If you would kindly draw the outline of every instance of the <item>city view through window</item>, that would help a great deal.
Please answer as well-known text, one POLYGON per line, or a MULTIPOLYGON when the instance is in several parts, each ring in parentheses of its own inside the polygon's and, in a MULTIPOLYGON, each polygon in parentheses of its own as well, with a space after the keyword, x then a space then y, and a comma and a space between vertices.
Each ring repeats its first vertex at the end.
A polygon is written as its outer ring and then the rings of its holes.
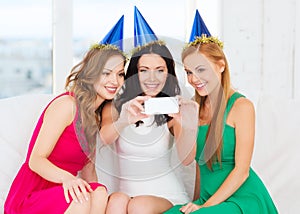
MULTIPOLYGON (((17 0, 9 0, 11 1, 0 0, 0 99, 15 96, 26 94, 41 93, 52 93, 54 83, 53 72, 53 46, 52 41, 53 37, 53 4, 54 0, 29 0, 25 1, 17 0)), ((73 11, 72 18, 72 29, 73 39, 72 43, 73 61, 73 66, 78 62, 93 43, 100 41, 122 15, 125 15, 124 28, 124 39, 132 39, 133 35, 133 14, 134 6, 137 6, 150 24, 157 35, 167 35, 178 41, 184 41, 186 35, 184 30, 186 19, 184 15, 185 4, 184 1, 178 1, 175 5, 173 0, 167 0, 163 2, 157 0, 147 1, 149 0, 141 1, 137 0, 131 1, 115 0, 114 2, 93 0, 86 1, 78 0, 69 1, 73 11), (169 8, 172 3, 172 10, 167 10, 164 8, 169 8), (156 14, 162 15, 153 15, 154 9, 156 14), (161 7, 155 7, 159 3, 161 7)), ((56 47, 55 51, 59 51, 65 47, 56 47)), ((62 78, 56 81, 64 81, 62 78)))
MULTIPOLYGON (((52 66, 51 27, 51 0, 42 1, 37 4, 25 4, 25 2, 12 0, 14 1, 0 1, 0 29, 1 27, 0 36, 0 98, 4 98, 29 93, 51 93, 52 83, 52 66)), ((38 1, 33 1, 30 3, 34 3, 38 1)))

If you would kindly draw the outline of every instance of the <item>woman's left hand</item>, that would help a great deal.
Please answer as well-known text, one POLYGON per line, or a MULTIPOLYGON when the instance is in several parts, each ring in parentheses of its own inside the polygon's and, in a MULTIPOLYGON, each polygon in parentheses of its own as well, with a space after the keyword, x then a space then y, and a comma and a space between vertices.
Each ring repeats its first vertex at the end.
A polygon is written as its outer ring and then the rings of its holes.
POLYGON ((186 205, 181 207, 180 210, 182 213, 188 214, 199 209, 203 207, 204 206, 194 204, 194 203, 191 202, 187 204, 186 205))
POLYGON ((189 129, 193 129, 197 128, 198 124, 199 105, 197 102, 187 99, 184 98, 180 96, 177 96, 179 105, 179 112, 174 114, 169 114, 170 117, 173 117, 176 121, 176 122, 180 123, 182 127, 189 129))

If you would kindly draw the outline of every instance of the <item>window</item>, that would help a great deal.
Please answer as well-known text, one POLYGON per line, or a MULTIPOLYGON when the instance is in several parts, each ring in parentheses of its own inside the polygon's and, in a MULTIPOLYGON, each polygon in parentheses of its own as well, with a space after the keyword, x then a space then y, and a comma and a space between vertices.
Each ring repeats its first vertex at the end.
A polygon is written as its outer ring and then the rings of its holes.
POLYGON ((36 0, 26 1, 10 0, 12 1, 0 1, 0 15, 1 13, 0 25, 0 98, 3 98, 28 93, 51 93, 52 87, 52 65, 51 32, 51 0, 40 1, 36 0))
MULTIPOLYGON (((125 18, 124 23, 124 47, 127 52, 133 47, 134 6, 137 6, 157 36, 168 43, 179 69, 181 64, 180 51, 190 31, 196 4, 196 0, 191 1, 171 0, 158 0, 126 1, 122 0, 108 1, 90 0, 86 1, 78 0, 46 0, 42 1, 36 0, 12 0, 8 1, 0 0, 0 98, 30 93, 60 93, 64 88, 64 82, 71 69, 83 56, 92 44, 101 40, 123 14, 125 18)), ((184 79, 183 73, 179 78, 184 79)))

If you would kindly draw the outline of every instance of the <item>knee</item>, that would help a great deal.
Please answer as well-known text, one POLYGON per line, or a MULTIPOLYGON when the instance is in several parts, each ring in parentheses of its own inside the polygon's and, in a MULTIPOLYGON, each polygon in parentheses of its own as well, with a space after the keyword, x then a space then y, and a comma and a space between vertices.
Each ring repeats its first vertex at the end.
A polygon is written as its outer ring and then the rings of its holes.
POLYGON ((130 197, 127 195, 123 193, 119 192, 114 192, 116 193, 112 193, 109 197, 107 206, 106 211, 107 214, 113 213, 112 214, 118 213, 122 214, 127 213, 127 208, 129 200, 130 202, 130 197))
POLYGON ((120 192, 114 192, 116 193, 112 193, 109 197, 109 203, 124 204, 126 203, 127 204, 130 199, 130 198, 127 194, 120 192))
POLYGON ((91 194, 91 197, 92 201, 99 201, 103 203, 103 202, 107 203, 108 198, 108 194, 106 188, 102 186, 97 187, 91 194))
POLYGON ((133 198, 132 198, 128 204, 128 213, 131 214, 147 213, 148 207, 149 209, 148 204, 146 198, 142 196, 138 196, 133 198))

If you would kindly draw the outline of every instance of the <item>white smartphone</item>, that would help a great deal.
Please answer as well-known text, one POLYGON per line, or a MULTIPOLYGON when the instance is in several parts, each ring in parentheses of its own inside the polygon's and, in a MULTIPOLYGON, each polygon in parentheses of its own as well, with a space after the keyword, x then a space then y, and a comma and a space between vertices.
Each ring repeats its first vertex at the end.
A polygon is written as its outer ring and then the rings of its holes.
POLYGON ((179 111, 179 106, 177 97, 158 97, 156 98, 151 98, 145 101, 144 104, 144 110, 146 110, 142 113, 151 115, 156 114, 165 114, 178 113, 179 111))

